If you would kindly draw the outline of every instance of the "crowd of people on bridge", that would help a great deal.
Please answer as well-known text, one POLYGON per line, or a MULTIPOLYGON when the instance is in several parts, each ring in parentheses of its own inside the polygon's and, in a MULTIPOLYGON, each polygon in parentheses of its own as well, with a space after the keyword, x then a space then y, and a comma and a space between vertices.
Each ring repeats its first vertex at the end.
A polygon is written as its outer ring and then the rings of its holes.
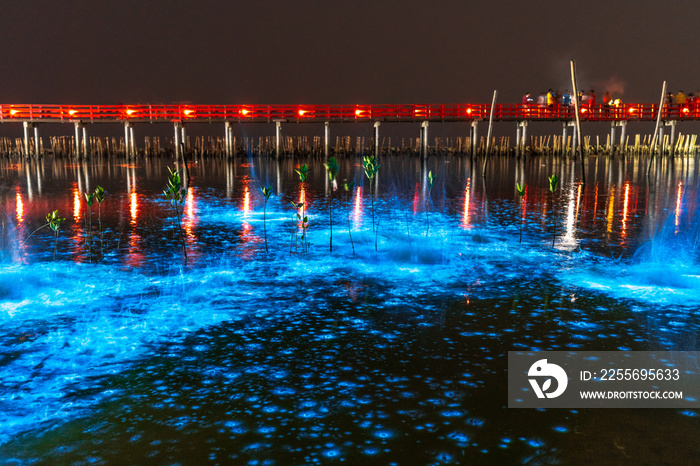
MULTIPOLYGON (((535 112, 540 116, 546 116, 561 117, 566 116, 573 111, 574 103, 574 97, 567 88, 562 92, 550 89, 546 92, 542 92, 535 98, 529 90, 522 96, 522 104, 526 112, 535 112)), ((616 114, 616 110, 622 107, 622 101, 618 98, 614 98, 610 92, 606 91, 601 102, 597 100, 595 90, 591 89, 590 91, 583 90, 579 91, 576 97, 582 113, 588 113, 592 116, 612 116, 616 114)), ((667 93, 664 100, 665 110, 672 112, 700 114, 700 91, 687 95, 680 89, 675 95, 671 92, 667 93)))
MULTIPOLYGON (((560 106, 565 108, 573 106, 573 96, 566 88, 563 93, 558 90, 555 91, 550 88, 547 92, 541 92, 535 101, 534 97, 532 96, 531 92, 527 92, 522 98, 522 104, 527 105, 536 105, 543 108, 553 108, 560 106)), ((578 92, 578 101, 581 106, 592 106, 596 104, 596 97, 595 90, 587 91, 583 90, 578 92)), ((603 99, 604 105, 613 105, 613 100, 609 92, 606 92, 603 99)))

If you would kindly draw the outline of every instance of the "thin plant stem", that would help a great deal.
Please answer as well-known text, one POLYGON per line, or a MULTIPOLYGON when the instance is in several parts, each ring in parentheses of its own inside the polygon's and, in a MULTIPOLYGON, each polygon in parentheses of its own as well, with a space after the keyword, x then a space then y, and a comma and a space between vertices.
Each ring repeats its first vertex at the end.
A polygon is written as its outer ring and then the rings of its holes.
POLYGON ((353 252, 353 259, 355 256, 355 252, 354 243, 352 237, 351 231, 350 212, 350 204, 349 202, 347 213, 348 232, 350 237, 351 244, 353 252))
POLYGON ((266 230, 266 211, 267 199, 265 199, 264 206, 264 233, 265 243, 266 253, 269 253, 268 246, 266 230))

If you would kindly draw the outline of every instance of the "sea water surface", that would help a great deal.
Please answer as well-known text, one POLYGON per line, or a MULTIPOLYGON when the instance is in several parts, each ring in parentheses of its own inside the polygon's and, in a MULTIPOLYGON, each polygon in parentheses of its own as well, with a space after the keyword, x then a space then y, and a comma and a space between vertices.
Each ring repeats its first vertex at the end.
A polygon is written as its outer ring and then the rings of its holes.
POLYGON ((0 287, 0 458, 4 464, 398 464, 690 464, 699 458, 700 417, 693 410, 528 410, 507 408, 507 352, 517 350, 700 350, 700 278, 698 164, 692 159, 660 159, 648 178, 645 158, 589 157, 584 186, 578 165, 565 157, 491 158, 485 178, 470 158, 386 156, 373 183, 365 177, 361 158, 342 158, 336 184, 330 181, 321 159, 281 160, 254 158, 191 160, 179 225, 163 192, 172 159, 70 161, 50 158, 0 163, 1 250, 0 287), (57 236, 44 226, 46 213, 57 210, 63 219, 57 236), (85 195, 100 185, 107 191, 103 204, 87 205, 85 195), (312 169, 304 184, 294 169, 306 162, 312 169), (296 216, 299 203, 309 223, 305 234, 296 216), (548 176, 560 177, 557 192, 550 193, 548 176), (516 182, 527 185, 524 197, 517 195, 516 182), (273 192, 267 203, 260 189, 269 186, 273 192))

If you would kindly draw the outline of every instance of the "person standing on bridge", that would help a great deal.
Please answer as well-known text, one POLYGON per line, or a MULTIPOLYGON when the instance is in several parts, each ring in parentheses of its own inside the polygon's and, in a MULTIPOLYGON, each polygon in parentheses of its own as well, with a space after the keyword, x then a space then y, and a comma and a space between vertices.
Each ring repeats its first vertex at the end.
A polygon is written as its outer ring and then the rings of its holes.
POLYGON ((565 89, 563 94, 562 95, 562 103, 564 114, 564 116, 568 117, 570 115, 572 102, 572 97, 568 90, 569 89, 565 89))
POLYGON ((683 112, 686 107, 686 103, 687 101, 686 96, 681 89, 675 96, 675 100, 678 110, 679 113, 682 117, 683 113, 683 112))
POLYGON ((566 108, 568 109, 571 105, 572 104, 571 95, 568 90, 569 89, 565 89, 563 94, 562 95, 562 105, 566 108))
POLYGON ((687 103, 688 106, 690 111, 697 117, 697 108, 698 100, 695 94, 691 92, 691 93, 688 94, 687 103))
POLYGON ((557 99, 555 94, 553 90, 550 88, 547 93, 546 96, 547 110, 550 112, 554 110, 557 104, 557 99))
POLYGON ((526 117, 529 117, 530 113, 530 108, 534 101, 532 97, 530 92, 528 90, 522 98, 522 100, 523 112, 526 117))
POLYGON ((545 113, 546 109, 546 95, 544 91, 538 95, 537 102, 538 110, 538 114, 540 117, 545 113))
POLYGON ((611 95, 609 91, 606 91, 606 92, 603 97, 603 104, 607 106, 611 104, 612 99, 611 95))

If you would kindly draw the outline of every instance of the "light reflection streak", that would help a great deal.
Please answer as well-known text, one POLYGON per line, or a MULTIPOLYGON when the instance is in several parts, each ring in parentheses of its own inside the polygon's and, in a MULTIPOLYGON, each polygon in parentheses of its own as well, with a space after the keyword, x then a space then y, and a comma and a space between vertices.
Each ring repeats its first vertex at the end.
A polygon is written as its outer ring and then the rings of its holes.
POLYGON ((73 191, 73 214, 75 222, 78 223, 81 217, 81 200, 79 188, 74 184, 73 191))
POLYGON ((615 191, 615 185, 612 185, 610 189, 610 194, 607 215, 607 232, 612 232, 612 225, 614 217, 614 212, 613 207, 614 209, 615 191))
POLYGON ((679 182, 678 184, 676 204, 675 213, 675 235, 679 232, 680 221, 681 209, 681 204, 683 189, 682 182, 679 182))
POLYGON ((22 223, 24 219, 24 204, 22 198, 21 191, 20 193, 19 188, 17 188, 16 197, 16 216, 18 223, 22 223))
POLYGON ((595 192, 594 202, 593 213, 593 224, 595 224, 596 220, 597 213, 598 195, 598 183, 596 183, 595 192))
POLYGON ((628 215, 629 197, 629 193, 630 187, 629 182, 626 182, 624 189, 623 211, 622 220, 622 237, 626 237, 627 233, 626 228, 626 224, 628 215))
POLYGON ((197 222, 196 213, 196 209, 194 193, 194 187, 188 187, 185 203, 184 210, 183 208, 184 214, 183 223, 186 235, 189 243, 191 243, 194 238, 194 228, 197 222))
POLYGON ((363 206, 362 205, 362 191, 360 186, 357 186, 356 189, 354 204, 354 220, 355 224, 359 223, 361 219, 363 206))
POLYGON ((419 199, 419 183, 416 183, 414 196, 413 205, 413 211, 414 215, 416 215, 418 211, 419 199))
POLYGON ((566 228, 566 232, 563 238, 566 245, 575 247, 576 243, 575 237, 576 229, 576 225, 579 213, 581 195, 582 187, 580 183, 575 189, 575 193, 573 184, 569 193, 569 202, 567 210, 566 228))
POLYGON ((470 210, 471 188, 471 178, 468 178, 465 190, 464 208, 463 219, 463 227, 467 229, 470 225, 470 210))
POLYGON ((144 264, 145 257, 140 245, 141 237, 137 231, 137 221, 139 214, 139 198, 136 192, 135 183, 129 183, 130 190, 129 193, 129 202, 130 222, 131 230, 129 234, 128 247, 126 258, 126 262, 129 266, 135 268, 140 267, 144 264))
POLYGON ((130 224, 135 227, 137 222, 138 214, 138 197, 136 192, 132 191, 130 194, 130 224))
POLYGON ((250 210, 250 196, 249 189, 247 185, 245 185, 244 188, 243 205, 242 210, 247 214, 250 210))

